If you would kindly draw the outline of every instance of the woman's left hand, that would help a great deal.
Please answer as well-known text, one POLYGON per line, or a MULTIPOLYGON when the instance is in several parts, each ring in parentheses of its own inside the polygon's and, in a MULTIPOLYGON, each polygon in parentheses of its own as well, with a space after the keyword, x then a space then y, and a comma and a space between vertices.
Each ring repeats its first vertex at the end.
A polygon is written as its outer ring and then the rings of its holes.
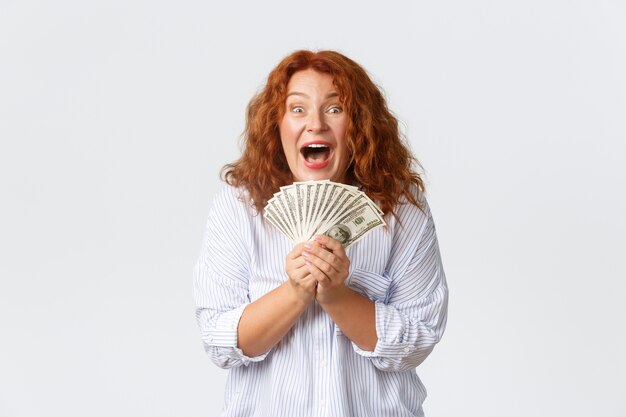
POLYGON ((316 279, 318 283, 316 295, 316 299, 320 305, 331 303, 338 300, 347 288, 345 284, 345 281, 349 274, 350 261, 346 254, 342 245, 336 240, 324 235, 316 235, 313 241, 305 243, 302 255, 305 259, 307 268, 312 276, 316 279))

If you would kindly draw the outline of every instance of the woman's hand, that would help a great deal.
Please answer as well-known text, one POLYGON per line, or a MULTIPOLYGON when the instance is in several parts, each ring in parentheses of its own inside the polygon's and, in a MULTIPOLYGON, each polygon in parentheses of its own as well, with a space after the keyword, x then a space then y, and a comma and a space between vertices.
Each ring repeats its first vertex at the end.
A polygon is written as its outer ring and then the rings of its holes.
POLYGON ((303 248, 303 244, 297 244, 286 257, 285 270, 289 278, 285 282, 268 293, 257 299, 245 307, 237 328, 237 340, 238 346, 247 356, 254 357, 262 354, 276 345, 294 325, 301 315, 315 298, 317 282, 310 274, 301 255, 303 248))
POLYGON ((317 289, 315 297, 319 304, 322 305, 338 301, 346 291, 347 287, 345 281, 349 273, 350 260, 346 255, 343 246, 336 240, 324 235, 316 235, 313 242, 306 242, 303 246, 302 256, 305 261, 305 266, 307 270, 317 283, 317 289))
POLYGON ((317 281, 311 274, 302 255, 303 250, 304 248, 302 243, 298 243, 286 257, 286 265, 285 270, 289 278, 288 282, 289 284, 290 292, 294 297, 296 299, 307 305, 315 298, 316 294, 317 281))

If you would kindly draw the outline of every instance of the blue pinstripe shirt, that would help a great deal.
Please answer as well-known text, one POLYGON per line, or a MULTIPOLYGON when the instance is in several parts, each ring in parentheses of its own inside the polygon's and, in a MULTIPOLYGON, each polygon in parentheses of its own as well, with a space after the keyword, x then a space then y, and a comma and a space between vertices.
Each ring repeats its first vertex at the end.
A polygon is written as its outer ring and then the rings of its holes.
POLYGON ((284 270, 286 257, 293 244, 252 209, 240 190, 227 186, 214 199, 206 226, 200 255, 194 271, 194 291, 197 308, 196 313, 205 350, 213 362, 223 368, 230 368, 222 416, 255 417, 353 416, 358 417, 423 416, 422 406, 426 393, 415 369, 429 354, 444 332, 447 314, 447 287, 432 217, 426 199, 421 195, 424 213, 412 204, 401 204, 396 208, 399 221, 392 216, 386 216, 387 227, 376 229, 345 251, 351 262, 347 284, 375 302, 377 343, 373 352, 361 350, 346 337, 317 303, 312 302, 285 337, 269 351, 257 357, 247 357, 237 346, 237 325, 245 307, 288 279, 284 270))

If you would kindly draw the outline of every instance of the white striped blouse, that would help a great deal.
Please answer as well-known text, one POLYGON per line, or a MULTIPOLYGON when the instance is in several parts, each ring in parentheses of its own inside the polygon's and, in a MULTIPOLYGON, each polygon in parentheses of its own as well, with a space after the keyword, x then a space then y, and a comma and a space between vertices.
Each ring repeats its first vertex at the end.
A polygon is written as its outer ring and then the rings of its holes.
POLYGON ((361 350, 346 337, 314 300, 282 340, 267 352, 257 357, 247 357, 237 346, 237 326, 244 308, 288 279, 284 271, 286 256, 293 245, 284 235, 263 219, 246 201, 246 192, 226 186, 214 199, 206 226, 200 255, 194 271, 194 288, 197 317, 205 350, 213 362, 223 368, 229 368, 222 417, 261 417, 350 416, 358 417, 423 416, 422 404, 427 394, 415 369, 429 354, 444 332, 447 314, 447 287, 432 216, 426 200, 420 195, 424 213, 412 204, 400 204, 396 210, 399 221, 392 216, 385 217, 388 227, 376 229, 345 251, 351 262, 347 284, 375 302, 377 343, 373 352, 361 350))

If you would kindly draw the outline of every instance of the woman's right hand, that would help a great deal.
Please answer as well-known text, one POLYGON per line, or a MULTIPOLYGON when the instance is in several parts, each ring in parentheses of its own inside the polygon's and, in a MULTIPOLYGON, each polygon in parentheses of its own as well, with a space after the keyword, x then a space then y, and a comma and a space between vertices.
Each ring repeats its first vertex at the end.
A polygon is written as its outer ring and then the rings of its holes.
POLYGON ((291 289, 291 293, 295 299, 307 305, 314 299, 316 295, 317 281, 310 273, 305 264, 305 260, 302 256, 302 251, 304 250, 303 243, 298 243, 286 257, 286 265, 285 270, 289 278, 287 285, 291 289))
POLYGON ((255 357, 265 353, 278 343, 291 328, 314 299, 316 295, 317 280, 310 274, 302 256, 303 244, 297 244, 286 257, 285 270, 289 278, 284 283, 247 305, 242 314, 237 329, 237 345, 247 357, 255 357))

